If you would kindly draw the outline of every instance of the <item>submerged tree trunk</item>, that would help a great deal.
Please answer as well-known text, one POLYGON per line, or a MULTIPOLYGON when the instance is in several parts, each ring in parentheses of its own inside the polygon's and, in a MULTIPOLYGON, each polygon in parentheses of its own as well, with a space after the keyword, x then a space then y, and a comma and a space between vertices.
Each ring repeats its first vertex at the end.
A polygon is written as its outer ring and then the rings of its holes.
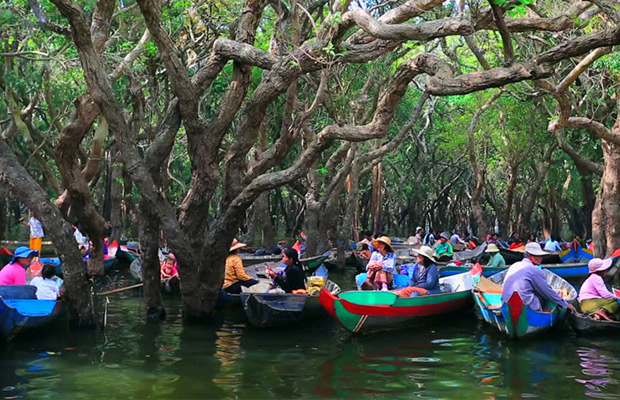
POLYGON ((58 208, 50 202, 47 195, 17 160, 4 141, 0 140, 0 183, 8 187, 13 195, 28 206, 41 221, 46 228, 47 233, 55 244, 59 255, 63 261, 64 282, 66 289, 66 299, 70 309, 72 323, 76 326, 94 326, 94 317, 91 299, 91 287, 84 273, 84 263, 75 241, 70 224, 65 221, 58 208))
POLYGON ((147 308, 147 318, 153 320, 161 320, 165 319, 166 314, 162 304, 162 298, 160 288, 160 263, 158 254, 159 248, 159 240, 160 236, 159 221, 150 211, 148 206, 145 201, 140 201, 141 219, 141 230, 140 241, 142 249, 142 274, 144 286, 143 294, 146 308, 147 308))

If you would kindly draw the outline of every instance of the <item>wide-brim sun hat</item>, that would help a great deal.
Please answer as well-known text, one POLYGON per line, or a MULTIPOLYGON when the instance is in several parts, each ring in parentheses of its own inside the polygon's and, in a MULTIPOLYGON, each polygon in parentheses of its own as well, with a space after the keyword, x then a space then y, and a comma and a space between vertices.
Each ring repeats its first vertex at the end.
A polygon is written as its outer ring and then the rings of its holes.
POLYGON ((449 239, 447 234, 443 232, 440 234, 440 238, 443 238, 447 240, 449 239))
POLYGON ((589 261, 588 265, 589 273, 599 272, 600 271, 604 271, 610 268, 613 263, 613 262, 612 258, 602 259, 598 258, 594 258, 589 261))
POLYGON ((247 244, 239 242, 237 239, 234 239, 230 247, 229 252, 231 252, 233 251, 247 246, 247 244))
POLYGON ((415 254, 420 255, 429 259, 434 262, 437 262, 434 256, 434 252, 432 248, 428 246, 423 246, 419 248, 421 249, 414 249, 410 250, 415 254))
POLYGON ((24 246, 20 246, 15 249, 12 259, 13 263, 16 259, 21 258, 35 257, 39 255, 37 250, 33 250, 28 247, 24 246))
POLYGON ((416 233, 423 229, 422 227, 418 226, 415 231, 416 233))
POLYGON ((486 253, 492 253, 499 252, 499 248, 494 244, 489 244, 486 249, 485 252, 486 253))
POLYGON ((374 248, 377 248, 378 242, 381 242, 389 248, 391 252, 394 252, 394 248, 391 245, 391 240, 389 237, 385 236, 382 236, 372 241, 371 243, 374 248))
POLYGON ((542 249, 539 243, 535 242, 531 242, 525 245, 525 253, 536 256, 541 256, 549 254, 549 253, 543 250, 542 249))

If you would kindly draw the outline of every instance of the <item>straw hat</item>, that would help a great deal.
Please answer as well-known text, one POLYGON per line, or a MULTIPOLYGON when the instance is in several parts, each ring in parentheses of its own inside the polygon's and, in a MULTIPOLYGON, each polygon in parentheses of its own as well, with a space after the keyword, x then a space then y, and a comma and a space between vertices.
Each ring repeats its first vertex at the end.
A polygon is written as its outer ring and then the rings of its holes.
POLYGON ((236 239, 234 239, 229 250, 229 252, 231 252, 233 251, 241 248, 247 246, 245 243, 241 243, 236 239))
POLYGON ((612 263, 613 263, 612 258, 608 258, 604 260, 599 258, 594 258, 589 261, 588 265, 589 273, 592 273, 606 270, 611 267, 612 263))
POLYGON ((443 232, 440 234, 440 238, 446 239, 447 240, 449 239, 447 234, 443 232))
POLYGON ((525 249, 525 253, 536 256, 541 256, 549 254, 548 252, 542 250, 542 249, 539 243, 535 242, 531 242, 526 244, 525 249))
POLYGON ((389 237, 385 236, 382 236, 372 241, 371 243, 373 247, 377 248, 378 242, 380 242, 386 245, 386 247, 391 251, 389 252, 394 252, 394 250, 392 246, 391 245, 391 240, 389 237))
POLYGON ((415 254, 420 255, 429 259, 434 262, 436 262, 436 260, 434 257, 434 252, 432 248, 428 246, 423 246, 419 248, 421 249, 414 249, 410 250, 415 254))
POLYGON ((487 253, 492 253, 499 252, 499 248, 494 244, 490 244, 486 247, 488 248, 484 251, 487 253))

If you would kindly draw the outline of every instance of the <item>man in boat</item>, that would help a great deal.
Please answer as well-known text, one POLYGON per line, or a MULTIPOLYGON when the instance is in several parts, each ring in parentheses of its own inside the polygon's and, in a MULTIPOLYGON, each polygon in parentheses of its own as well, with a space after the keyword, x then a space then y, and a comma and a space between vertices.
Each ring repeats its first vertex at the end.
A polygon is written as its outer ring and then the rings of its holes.
POLYGON ((506 266, 506 262, 502 255, 500 254, 499 249, 495 244, 489 244, 486 249, 484 253, 489 253, 490 259, 488 263, 487 262, 487 267, 502 267, 502 268, 506 266))
POLYGON ((10 263, 3 267, 0 271, 0 285, 26 285, 26 270, 30 264, 33 257, 38 257, 38 252, 25 246, 21 246, 16 249, 10 263))
POLYGON ((448 242, 448 236, 444 232, 440 234, 439 242, 435 249, 435 256, 438 261, 451 261, 453 254, 453 248, 452 244, 448 242))
POLYGON ((547 252, 543 251, 538 243, 528 243, 525 248, 524 259, 512 265, 507 272, 503 284, 503 289, 502 302, 507 302, 516 291, 525 305, 529 306, 533 311, 541 311, 545 300, 548 300, 563 308, 567 308, 574 312, 574 307, 559 296, 547 281, 543 272, 537 267, 542 263, 542 258, 547 252))
POLYGON ((234 239, 229 249, 229 253, 226 259, 225 270, 225 277, 222 289, 230 294, 238 294, 242 291, 241 287, 249 287, 258 283, 258 280, 252 278, 245 270, 242 259, 238 254, 240 248, 241 249, 247 245, 239 242, 237 239, 234 239))

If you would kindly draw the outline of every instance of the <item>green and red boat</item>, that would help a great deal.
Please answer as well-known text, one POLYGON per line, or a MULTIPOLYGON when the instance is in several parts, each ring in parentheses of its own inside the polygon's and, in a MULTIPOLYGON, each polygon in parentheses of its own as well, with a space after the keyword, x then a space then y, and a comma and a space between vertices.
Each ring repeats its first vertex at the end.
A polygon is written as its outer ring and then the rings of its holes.
POLYGON ((415 297, 399 297, 395 292, 373 291, 349 291, 342 293, 337 296, 324 289, 321 291, 319 299, 322 305, 335 320, 346 329, 354 333, 363 333, 402 328, 413 322, 422 318, 436 316, 461 311, 472 305, 471 293, 476 277, 468 272, 440 279, 441 293, 415 297))

